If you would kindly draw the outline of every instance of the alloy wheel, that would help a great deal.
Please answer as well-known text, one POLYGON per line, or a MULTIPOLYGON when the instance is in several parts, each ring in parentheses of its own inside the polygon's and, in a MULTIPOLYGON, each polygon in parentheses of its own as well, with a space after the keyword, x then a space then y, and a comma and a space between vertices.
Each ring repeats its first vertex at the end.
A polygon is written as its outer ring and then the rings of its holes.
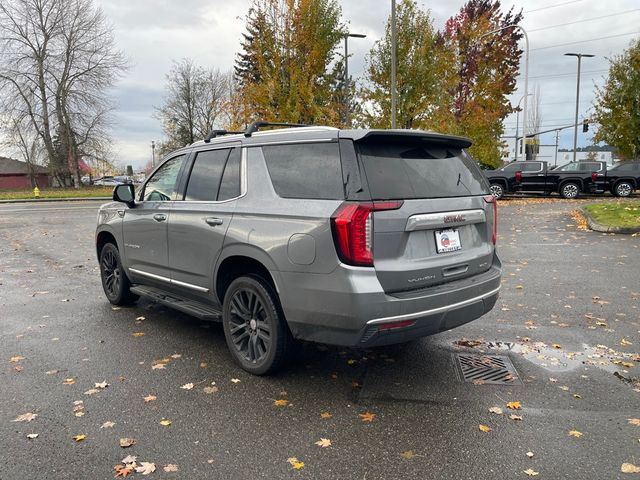
POLYGON ((630 195, 632 191, 632 186, 628 183, 624 182, 619 184, 616 187, 616 194, 621 197, 626 197, 630 195))
POLYGON ((107 293, 110 297, 115 297, 119 294, 121 286, 121 271, 118 264, 117 256, 113 250, 107 250, 103 256, 102 261, 102 273, 104 281, 104 286, 107 293))
POLYGON ((261 299, 255 291, 244 287, 234 293, 231 302, 229 325, 229 331, 233 343, 238 353, 247 361, 254 364, 262 363, 271 348, 272 340, 271 331, 272 321, 261 299))

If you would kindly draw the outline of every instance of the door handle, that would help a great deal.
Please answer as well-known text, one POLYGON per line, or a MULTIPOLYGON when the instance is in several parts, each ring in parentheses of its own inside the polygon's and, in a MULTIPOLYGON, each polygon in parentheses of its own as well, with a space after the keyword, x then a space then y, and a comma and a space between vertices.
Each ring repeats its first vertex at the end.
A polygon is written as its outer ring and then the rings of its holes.
POLYGON ((167 215, 163 214, 155 214, 153 217, 154 220, 158 222, 162 222, 166 220, 167 219, 167 215))
POLYGON ((207 224, 213 227, 218 226, 223 224, 223 220, 219 218, 213 217, 207 217, 204 219, 207 224))

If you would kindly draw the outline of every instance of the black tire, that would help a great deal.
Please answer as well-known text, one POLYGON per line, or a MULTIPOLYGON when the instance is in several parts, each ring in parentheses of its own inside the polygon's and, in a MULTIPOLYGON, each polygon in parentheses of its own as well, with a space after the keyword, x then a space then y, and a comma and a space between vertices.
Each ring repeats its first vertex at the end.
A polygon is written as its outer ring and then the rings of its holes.
POLYGON ((561 196, 566 199, 574 199, 578 196, 580 192, 580 188, 578 184, 574 182, 567 182, 561 186, 560 191, 561 196))
POLYGON ((505 191, 504 186, 498 183, 491 183, 490 186, 490 191, 493 196, 497 199, 501 199, 504 195, 505 191))
POLYGON ((633 191, 633 186, 630 182, 626 181, 620 181, 615 185, 614 190, 614 194, 619 197, 627 197, 631 195, 633 191))
POLYGON ((100 253, 100 270, 103 289, 109 302, 115 305, 125 305, 130 304, 138 300, 139 296, 134 294, 130 290, 130 282, 124 270, 117 247, 111 243, 106 243, 100 253))
POLYGON ((292 347, 293 339, 289 330, 277 295, 271 285, 261 277, 256 275, 240 276, 231 283, 225 294, 223 305, 223 325, 226 342, 234 360, 246 371, 255 375, 265 375, 274 373, 283 365, 292 347))

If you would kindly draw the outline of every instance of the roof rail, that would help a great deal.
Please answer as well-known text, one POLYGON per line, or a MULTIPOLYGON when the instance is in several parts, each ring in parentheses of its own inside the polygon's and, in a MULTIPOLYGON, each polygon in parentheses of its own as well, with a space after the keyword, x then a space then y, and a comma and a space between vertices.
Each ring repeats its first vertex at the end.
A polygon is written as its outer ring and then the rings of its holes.
POLYGON ((255 121, 247 127, 244 133, 245 137, 251 137, 253 133, 257 132, 261 128, 268 126, 295 127, 309 127, 309 125, 302 124, 286 123, 277 122, 259 121, 255 121))
POLYGON ((205 144, 210 142, 212 138, 216 138, 217 136, 228 135, 237 134, 241 134, 245 132, 237 131, 229 131, 222 129, 213 129, 204 139, 205 144))

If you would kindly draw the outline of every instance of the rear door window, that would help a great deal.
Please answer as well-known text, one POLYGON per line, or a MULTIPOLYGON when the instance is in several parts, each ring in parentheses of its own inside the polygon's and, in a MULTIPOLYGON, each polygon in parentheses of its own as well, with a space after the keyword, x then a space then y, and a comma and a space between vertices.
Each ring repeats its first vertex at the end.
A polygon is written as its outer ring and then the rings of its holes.
POLYGON ((218 149, 198 152, 193 165, 186 190, 185 201, 216 201, 224 168, 231 149, 218 149))
POLYGON ((540 163, 524 163, 522 171, 525 172, 538 172, 542 171, 542 164, 540 163))
POLYGON ((220 186, 218 197, 218 201, 222 201, 232 199, 240 196, 241 190, 240 179, 241 157, 241 148, 233 148, 226 163, 220 186))
POLYGON ((457 197, 488 194, 488 185, 482 173, 473 160, 464 150, 442 143, 438 143, 420 138, 410 139, 405 138, 399 139, 374 139, 358 142, 359 154, 364 168, 372 199, 377 200, 457 197))
POLYGON ((280 197, 289 198, 316 199, 345 199, 344 188, 338 143, 334 142, 295 144, 266 146, 262 147, 267 166, 275 191, 280 197))

